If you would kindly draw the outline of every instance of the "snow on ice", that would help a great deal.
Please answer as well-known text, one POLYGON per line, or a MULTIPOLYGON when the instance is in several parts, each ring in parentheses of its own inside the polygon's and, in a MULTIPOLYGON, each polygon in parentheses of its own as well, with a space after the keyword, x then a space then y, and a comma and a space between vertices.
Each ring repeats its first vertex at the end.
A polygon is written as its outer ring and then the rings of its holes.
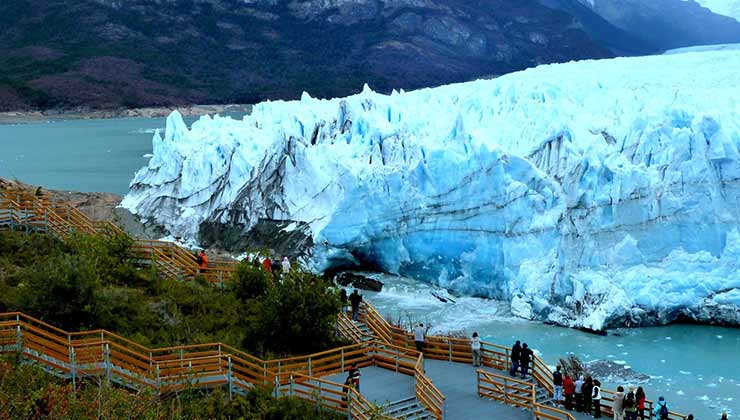
POLYGON ((164 225, 172 234, 196 239, 203 224, 218 224, 246 231, 260 219, 305 222, 314 243, 306 263, 317 272, 338 266, 363 265, 433 283, 457 293, 508 300, 516 316, 599 330, 610 326, 660 324, 681 317, 740 325, 740 230, 740 55, 735 50, 546 65, 498 78, 381 96, 366 87, 358 96, 321 101, 304 93, 300 101, 259 103, 243 120, 204 116, 189 129, 176 111, 169 116, 163 136, 155 132, 150 162, 136 174, 122 205, 145 219, 164 225))

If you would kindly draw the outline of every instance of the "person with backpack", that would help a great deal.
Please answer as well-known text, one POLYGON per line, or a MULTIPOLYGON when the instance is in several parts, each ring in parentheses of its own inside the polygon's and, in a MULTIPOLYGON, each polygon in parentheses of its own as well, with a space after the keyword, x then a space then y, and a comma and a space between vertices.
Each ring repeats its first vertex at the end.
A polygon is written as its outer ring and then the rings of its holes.
POLYGON ((347 289, 341 288, 340 293, 341 313, 346 313, 346 309, 348 300, 348 296, 346 290, 347 289))
POLYGON ((474 367, 481 367, 481 341, 479 337, 477 332, 474 332, 472 336, 471 345, 472 358, 472 362, 474 367))
POLYGON ((625 415, 625 420, 636 420, 637 418, 638 405, 634 387, 630 386, 627 393, 624 398, 623 406, 625 415))
POLYGON ((565 377, 563 381, 563 389, 565 400, 564 406, 566 410, 572 410, 574 401, 575 389, 575 384, 571 377, 566 373, 565 377))
POLYGON ((354 389, 354 382, 352 378, 351 374, 349 374, 346 379, 342 387, 342 400, 341 407, 346 409, 348 405, 348 401, 350 397, 349 392, 350 394, 350 389, 354 389))
POLYGON ((511 351, 510 357, 512 365, 510 371, 510 376, 515 376, 517 372, 519 367, 521 350, 521 345, 518 339, 515 344, 512 346, 511 351))
POLYGON ((201 250, 196 260, 198 264, 201 271, 205 270, 207 267, 208 263, 208 259, 204 250, 201 250))
POLYGON ((349 378, 351 378, 353 387, 359 392, 360 392, 360 379, 361 375, 360 371, 354 363, 350 366, 349 374, 349 378))
POLYGON ((582 412, 583 410, 584 402, 583 387, 585 383, 584 376, 580 375, 578 379, 576 380, 575 385, 575 394, 576 412, 582 412))
POLYGON ((721 419, 719 420, 728 420, 728 416, 727 412, 723 412, 721 416, 721 419))
POLYGON ((642 386, 638 387, 635 395, 637 400, 637 406, 640 419, 643 420, 645 419, 645 409, 646 395, 642 387, 640 387, 642 386))
POLYGON ((361 295, 358 292, 356 288, 349 297, 350 304, 352 309, 352 321, 358 321, 359 309, 360 305, 363 299, 361 295))
POLYGON ((600 381, 594 379, 593 383, 591 399, 594 413, 592 418, 601 418, 601 394, 600 385, 601 387, 600 381))
POLYGON ((613 416, 613 420, 624 420, 624 407, 623 407, 625 395, 624 393, 624 389, 622 386, 618 386, 613 398, 612 406, 613 416))
POLYGON ((522 348, 520 354, 520 362, 522 374, 521 378, 526 379, 529 367, 533 354, 531 349, 529 349, 527 343, 523 343, 522 348))
POLYGON ((653 409, 653 413, 657 419, 662 420, 667 420, 669 416, 669 410, 667 406, 667 402, 665 400, 663 396, 660 396, 653 409))
POLYGON ((553 373, 553 377, 554 393, 553 399, 555 404, 561 404, 563 400, 563 377, 561 371, 561 366, 558 365, 553 373))

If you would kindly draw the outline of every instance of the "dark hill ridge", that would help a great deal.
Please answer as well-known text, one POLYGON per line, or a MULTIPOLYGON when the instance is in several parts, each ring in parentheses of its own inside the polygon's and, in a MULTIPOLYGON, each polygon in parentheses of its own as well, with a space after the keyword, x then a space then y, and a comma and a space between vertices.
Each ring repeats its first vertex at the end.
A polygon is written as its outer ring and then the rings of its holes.
POLYGON ((0 5, 0 111, 76 107, 105 108, 159 106, 199 103, 252 103, 269 98, 297 98, 305 90, 318 97, 332 97, 357 92, 366 81, 376 90, 412 89, 502 74, 543 63, 611 56, 609 51, 592 40, 570 14, 545 7, 535 0, 215 0, 4 0, 0 5))

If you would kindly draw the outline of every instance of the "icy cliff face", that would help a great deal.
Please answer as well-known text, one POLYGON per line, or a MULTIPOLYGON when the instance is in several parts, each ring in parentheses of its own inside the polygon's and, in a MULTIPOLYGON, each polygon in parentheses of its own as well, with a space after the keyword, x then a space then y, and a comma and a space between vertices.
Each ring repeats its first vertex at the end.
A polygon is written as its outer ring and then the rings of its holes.
POLYGON ((598 330, 609 326, 661 323, 683 318, 740 324, 740 202, 740 53, 718 51, 664 56, 581 62, 543 66, 498 78, 386 96, 364 89, 361 94, 341 99, 317 100, 305 94, 299 102, 262 102, 243 121, 203 117, 189 131, 176 112, 168 118, 165 136, 154 135, 152 160, 135 175, 123 205, 140 216, 158 221, 177 235, 196 237, 200 225, 218 223, 247 230, 261 219, 290 220, 308 223, 314 244, 308 263, 317 271, 359 263, 441 285, 456 292, 510 300, 516 315, 598 330))

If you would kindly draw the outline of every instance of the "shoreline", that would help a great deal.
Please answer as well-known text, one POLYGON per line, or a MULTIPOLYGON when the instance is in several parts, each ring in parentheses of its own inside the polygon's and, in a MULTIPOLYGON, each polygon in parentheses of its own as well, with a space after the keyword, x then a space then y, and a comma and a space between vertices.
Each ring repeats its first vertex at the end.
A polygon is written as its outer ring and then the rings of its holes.
POLYGON ((249 114, 253 105, 245 104, 226 104, 220 105, 212 104, 194 105, 166 107, 148 107, 124 109, 101 110, 80 108, 76 109, 57 109, 29 111, 10 111, 0 112, 0 125, 27 124, 71 120, 102 119, 129 118, 158 118, 167 116, 174 110, 178 110, 184 117, 196 117, 214 114, 237 113, 249 114))

